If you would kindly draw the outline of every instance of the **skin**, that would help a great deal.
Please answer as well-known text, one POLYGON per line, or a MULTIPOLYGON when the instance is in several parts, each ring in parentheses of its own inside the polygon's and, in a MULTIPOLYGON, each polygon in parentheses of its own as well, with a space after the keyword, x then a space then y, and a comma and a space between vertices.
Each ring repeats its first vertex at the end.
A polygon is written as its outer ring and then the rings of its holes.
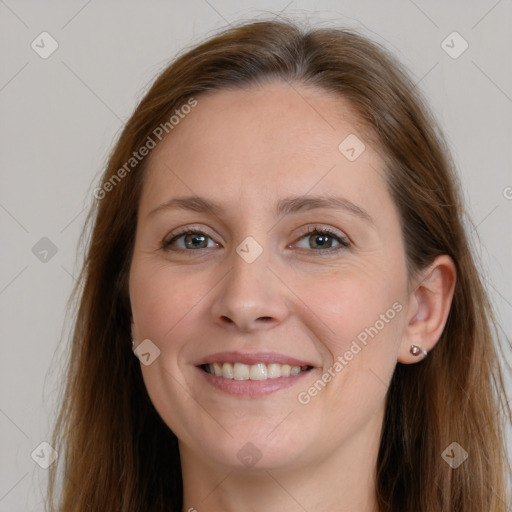
MULTIPOLYGON (((140 367, 152 403, 179 440, 184 486, 184 511, 279 511, 326 510, 369 512, 376 510, 374 475, 388 386, 397 362, 412 364, 422 359, 409 353, 411 343, 431 351, 441 334, 449 311, 455 280, 454 264, 443 255, 414 279, 408 276, 398 213, 385 184, 383 160, 364 137, 346 100, 327 92, 297 84, 272 82, 239 90, 219 91, 198 97, 198 105, 151 154, 141 198, 129 285, 132 310, 132 334, 136 344, 148 338, 161 352, 150 365, 140 367), (296 385, 261 398, 238 398, 217 390, 204 381, 194 364, 199 358, 220 351, 274 351, 314 363, 315 367, 296 385), (397 302, 402 308, 306 405, 298 402, 298 393, 307 391, 366 328, 372 326, 397 302), (286 196, 341 196, 368 212, 372 223, 342 209, 322 208, 275 216, 275 204, 286 196), (224 210, 218 214, 171 209, 148 213, 172 198, 196 195, 219 202, 224 210), (328 228, 352 244, 338 251, 315 245, 319 238, 306 234, 309 227, 328 228), (184 226, 206 233, 207 248, 196 249, 183 235, 164 251, 162 241, 184 226), (355 161, 349 161, 337 147, 350 134, 355 134, 367 147, 355 161), (264 250, 256 260, 248 264, 235 250, 250 235, 264 250), (254 444, 262 458, 252 467, 245 466, 236 455, 247 442, 254 444)), ((334 236, 329 239, 334 249, 341 247, 334 236)))

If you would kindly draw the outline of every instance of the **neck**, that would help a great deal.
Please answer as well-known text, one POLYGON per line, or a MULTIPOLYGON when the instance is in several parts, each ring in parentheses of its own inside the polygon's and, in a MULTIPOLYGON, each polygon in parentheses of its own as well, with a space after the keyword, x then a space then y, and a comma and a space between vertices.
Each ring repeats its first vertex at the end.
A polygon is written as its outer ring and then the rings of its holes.
POLYGON ((367 424, 365 430, 361 430, 336 450, 292 467, 265 467, 262 460, 253 467, 244 469, 214 465, 201 454, 180 443, 180 451, 184 491, 183 512, 232 512, 249 509, 255 512, 335 511, 340 512, 378 512, 375 489, 375 472, 380 439, 380 428, 375 428, 376 424, 367 424))

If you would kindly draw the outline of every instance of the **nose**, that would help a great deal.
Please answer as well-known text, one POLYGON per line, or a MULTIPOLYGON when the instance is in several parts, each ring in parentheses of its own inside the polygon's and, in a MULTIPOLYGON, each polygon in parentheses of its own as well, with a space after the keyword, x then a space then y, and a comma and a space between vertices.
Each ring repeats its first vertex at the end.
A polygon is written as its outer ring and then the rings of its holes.
POLYGON ((284 321, 289 312, 286 289, 281 280, 276 276, 276 272, 268 267, 269 260, 264 252, 254 261, 248 264, 238 253, 233 252, 231 269, 215 290, 216 294, 213 301, 211 312, 213 322, 225 329, 231 329, 238 332, 247 332, 270 329, 284 321))

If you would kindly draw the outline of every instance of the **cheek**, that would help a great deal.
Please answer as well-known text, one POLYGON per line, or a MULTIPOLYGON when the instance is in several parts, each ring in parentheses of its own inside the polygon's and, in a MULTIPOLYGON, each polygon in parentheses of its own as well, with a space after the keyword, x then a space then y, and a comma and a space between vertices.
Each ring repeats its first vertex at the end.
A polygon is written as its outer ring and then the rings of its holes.
POLYGON ((205 296, 210 288, 208 281, 191 272, 177 272, 170 266, 145 266, 133 266, 130 281, 130 295, 134 320, 138 334, 150 339, 161 345, 165 345, 170 338, 177 339, 174 335, 183 320, 205 296))
POLYGON ((200 410, 196 410, 184 397, 189 396, 183 390, 186 385, 180 364, 180 357, 188 339, 192 338, 197 321, 194 317, 194 309, 209 290, 208 284, 196 274, 177 271, 168 265, 134 261, 130 275, 130 295, 133 316, 139 340, 149 339, 160 349, 160 355, 149 365, 140 365, 145 386, 152 402, 161 417, 170 429, 181 439, 188 440, 193 429, 194 422, 201 423, 200 410))
POLYGON ((332 413, 339 421, 346 421, 347 411, 352 411, 354 422, 363 424, 374 411, 382 404, 397 361, 399 347, 402 337, 407 288, 406 272, 401 268, 399 260, 394 264, 373 261, 371 265, 355 264, 325 275, 310 276, 295 290, 309 309, 309 327, 318 340, 317 345, 325 354, 322 375, 328 382, 324 389, 321 384, 305 392, 304 400, 314 399, 318 407, 325 403, 337 404, 332 413), (314 398, 319 390, 323 398, 314 398))
POLYGON ((393 279, 380 272, 364 272, 361 268, 357 273, 349 273, 321 281, 308 296, 303 290, 304 300, 315 314, 310 315, 315 334, 328 354, 324 361, 324 366, 318 378, 327 384, 316 381, 310 383, 310 387, 303 389, 299 402, 309 408, 310 414, 322 416, 328 414, 329 420, 322 426, 325 436, 335 438, 363 428, 383 406, 389 383, 397 362, 397 356, 403 328, 405 281, 395 275, 393 279))
POLYGON ((327 340, 334 354, 347 349, 347 345, 361 333, 360 339, 364 339, 364 333, 375 325, 379 332, 397 334, 399 322, 395 321, 404 305, 406 290, 406 274, 398 268, 378 263, 366 264, 352 264, 343 268, 333 269, 320 273, 303 273, 301 278, 295 277, 293 288, 296 294, 310 311, 311 320, 324 335, 321 339, 327 340))

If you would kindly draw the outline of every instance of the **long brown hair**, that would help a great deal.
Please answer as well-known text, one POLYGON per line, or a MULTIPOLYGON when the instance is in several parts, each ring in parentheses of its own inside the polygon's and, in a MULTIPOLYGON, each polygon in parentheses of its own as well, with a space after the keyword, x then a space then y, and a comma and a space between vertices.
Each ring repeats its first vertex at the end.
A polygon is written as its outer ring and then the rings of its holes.
POLYGON ((160 417, 150 401, 142 379, 140 364, 130 350, 130 307, 128 283, 139 201, 147 157, 127 168, 133 153, 146 144, 149 136, 192 97, 199 101, 203 92, 241 87, 271 79, 308 85, 336 93, 350 102, 365 127, 367 137, 385 158, 388 187, 399 210, 410 274, 423 269, 439 255, 448 254, 456 264, 457 280, 449 318, 439 342, 422 364, 397 364, 389 389, 377 467, 377 494, 380 511, 451 512, 505 512, 508 500, 506 484, 510 469, 504 442, 504 421, 511 420, 498 355, 499 339, 497 325, 463 225, 465 213, 458 192, 458 179, 444 139, 422 96, 403 68, 383 47, 352 30, 328 28, 302 28, 293 22, 271 20, 246 23, 228 29, 180 55, 160 74, 125 126, 102 177, 102 195, 91 208, 82 237, 89 236, 85 261, 72 297, 76 297, 74 328, 68 356, 67 380, 52 442, 61 457, 50 469, 49 510, 64 512, 107 511, 157 511, 182 510, 182 481, 177 438, 160 417), (469 454, 467 460, 455 469, 441 455, 455 441, 469 454), (61 491, 57 493, 57 468, 61 468, 61 491))

